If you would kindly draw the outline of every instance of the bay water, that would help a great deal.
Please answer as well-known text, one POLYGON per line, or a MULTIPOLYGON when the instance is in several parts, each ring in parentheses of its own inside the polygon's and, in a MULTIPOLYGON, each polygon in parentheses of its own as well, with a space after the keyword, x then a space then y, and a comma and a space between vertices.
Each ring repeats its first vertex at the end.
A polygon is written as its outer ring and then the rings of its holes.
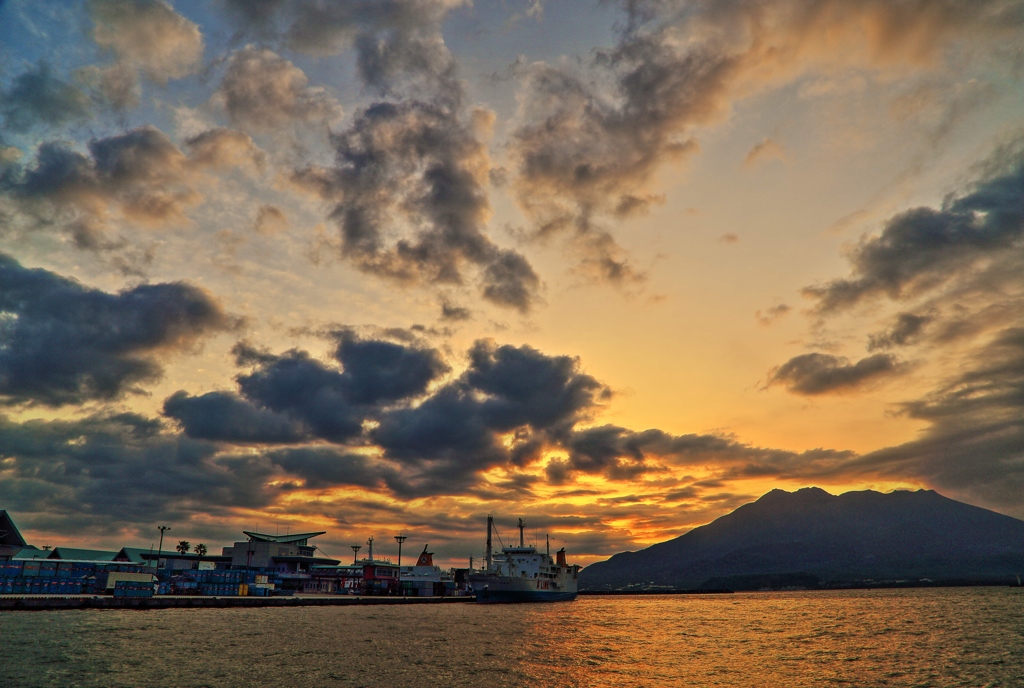
POLYGON ((130 611, 126 610, 82 610, 0 613, 0 685, 12 688, 26 686, 567 686, 748 686, 763 687, 874 686, 1024 686, 1024 588, 947 588, 935 589, 761 593, 695 596, 582 597, 570 603, 510 605, 468 604, 130 611))

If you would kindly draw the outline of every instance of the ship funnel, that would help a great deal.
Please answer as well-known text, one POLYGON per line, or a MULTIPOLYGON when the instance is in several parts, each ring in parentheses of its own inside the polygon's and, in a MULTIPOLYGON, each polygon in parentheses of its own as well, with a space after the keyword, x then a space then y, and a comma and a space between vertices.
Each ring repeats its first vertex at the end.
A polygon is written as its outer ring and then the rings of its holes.
POLYGON ((425 545, 423 552, 420 554, 416 564, 416 566, 433 566, 432 555, 433 553, 428 552, 427 549, 428 545, 425 545))
POLYGON ((563 546, 556 554, 556 561, 557 565, 563 567, 567 566, 565 549, 563 546))

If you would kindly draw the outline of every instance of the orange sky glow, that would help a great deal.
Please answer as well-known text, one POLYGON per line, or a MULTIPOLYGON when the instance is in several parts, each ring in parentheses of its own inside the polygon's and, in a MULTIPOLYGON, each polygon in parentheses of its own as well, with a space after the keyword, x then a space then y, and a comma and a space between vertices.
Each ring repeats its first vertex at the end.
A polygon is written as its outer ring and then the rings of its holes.
POLYGON ((33 544, 109 548, 151 545, 166 524, 171 538, 228 546, 247 529, 327 532, 315 541, 323 553, 343 560, 372 534, 382 556, 398 555, 391 536, 404 532, 409 552, 429 544, 442 564, 460 565, 482 554, 488 513, 506 540, 521 516, 533 541, 566 548, 581 565, 676 537, 770 491, 816 485, 828 491, 926 489, 1023 519, 1024 477, 1024 5, 1016 0, 773 0, 755 3, 705 0, 569 3, 516 0, 399 0, 287 1, 269 3, 102 0, 64 5, 13 0, 0 5, 0 448, 0 502, 33 544))

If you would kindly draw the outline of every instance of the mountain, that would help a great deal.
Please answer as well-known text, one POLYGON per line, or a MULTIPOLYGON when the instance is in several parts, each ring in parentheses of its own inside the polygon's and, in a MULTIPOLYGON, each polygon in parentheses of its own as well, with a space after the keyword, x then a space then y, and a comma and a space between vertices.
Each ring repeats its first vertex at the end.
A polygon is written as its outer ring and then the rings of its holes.
POLYGON ((1024 521, 949 499, 931 490, 901 491, 885 494, 867 490, 834 495, 813 487, 790 492, 776 489, 726 515, 674 539, 636 552, 625 552, 584 568, 580 575, 580 589, 588 590, 665 586, 677 588, 722 587, 753 590, 763 587, 810 587, 899 580, 968 581, 1011 581, 1024 574, 1024 521))

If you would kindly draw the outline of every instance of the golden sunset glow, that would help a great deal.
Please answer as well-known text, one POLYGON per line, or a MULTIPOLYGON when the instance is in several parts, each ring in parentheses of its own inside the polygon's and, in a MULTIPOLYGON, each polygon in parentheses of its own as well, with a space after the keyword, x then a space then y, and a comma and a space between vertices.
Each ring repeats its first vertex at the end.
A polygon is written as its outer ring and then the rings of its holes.
POLYGON ((482 555, 486 515, 494 514, 503 538, 522 516, 532 539, 565 548, 583 565, 681 535, 771 491, 816 485, 828 491, 926 489, 1021 518, 1024 483, 1024 105, 1021 4, 999 0, 964 2, 813 0, 554 3, 537 0, 396 0, 390 3, 289 0, 261 4, 117 0, 59 3, 0 2, 0 402, 0 501, 33 543, 148 547, 163 523, 183 538, 230 545, 242 529, 326 531, 317 546, 336 559, 375 534, 386 557, 400 532, 450 566, 482 555))

